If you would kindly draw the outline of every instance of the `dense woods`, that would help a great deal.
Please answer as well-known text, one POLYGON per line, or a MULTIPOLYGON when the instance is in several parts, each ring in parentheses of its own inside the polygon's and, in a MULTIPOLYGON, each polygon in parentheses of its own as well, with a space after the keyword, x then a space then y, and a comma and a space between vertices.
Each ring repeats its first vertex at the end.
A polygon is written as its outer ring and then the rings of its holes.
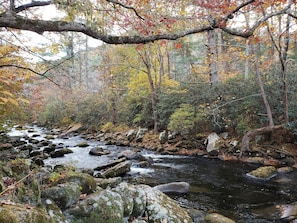
POLYGON ((191 0, 150 1, 126 0, 120 1, 108 0, 86 1, 48 1, 16 2, 12 0, 2 2, 0 9, 1 45, 0 52, 0 90, 1 116, 2 120, 15 119, 26 122, 35 121, 42 125, 59 126, 79 122, 91 130, 102 130, 113 126, 146 127, 156 132, 170 130, 183 134, 195 134, 214 131, 219 132, 227 131, 241 138, 248 132, 243 142, 247 150, 249 138, 260 132, 252 130, 271 131, 281 125, 296 131, 297 127, 296 72, 296 2, 291 0, 267 1, 248 0, 242 1, 213 1, 191 0), (47 38, 47 42, 38 44, 38 39, 41 34, 47 38), (39 34, 28 41, 28 37, 33 31, 39 34))

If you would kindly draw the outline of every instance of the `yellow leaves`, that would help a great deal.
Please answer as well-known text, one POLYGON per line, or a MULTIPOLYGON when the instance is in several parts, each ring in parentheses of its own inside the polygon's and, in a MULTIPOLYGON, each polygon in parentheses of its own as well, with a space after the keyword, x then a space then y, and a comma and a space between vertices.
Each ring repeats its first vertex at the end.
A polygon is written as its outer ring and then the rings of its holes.
POLYGON ((0 106, 1 104, 0 110, 0 114, 3 115, 11 113, 16 110, 14 109, 22 104, 30 103, 22 95, 23 85, 28 78, 31 77, 31 73, 25 70, 14 67, 12 65, 21 66, 26 66, 26 65, 22 58, 18 54, 18 48, 8 44, 4 45, 0 45, 0 106))

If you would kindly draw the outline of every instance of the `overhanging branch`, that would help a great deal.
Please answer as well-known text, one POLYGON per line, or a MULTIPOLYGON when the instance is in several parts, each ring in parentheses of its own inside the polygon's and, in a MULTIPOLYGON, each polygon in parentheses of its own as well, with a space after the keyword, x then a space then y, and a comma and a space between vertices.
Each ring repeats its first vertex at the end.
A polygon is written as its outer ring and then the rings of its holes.
POLYGON ((59 87, 60 87, 60 85, 50 78, 46 76, 46 73, 55 68, 61 65, 72 58, 73 57, 69 57, 57 64, 44 71, 43 73, 38 72, 30 68, 18 65, 12 64, 4 64, 0 65, 0 69, 6 67, 14 67, 20 69, 26 70, 43 77, 45 78, 59 87))
POLYGON ((138 17, 143 20, 146 20, 141 16, 140 16, 136 9, 134 7, 126 5, 117 1, 113 0, 105 0, 108 2, 112 3, 116 5, 118 5, 124 8, 131 10, 133 10, 137 17, 138 17))
POLYGON ((51 68, 42 73, 40 73, 30 68, 21 66, 20 65, 10 64, 3 64, 5 65, 0 65, 0 70, 1 68, 10 67, 14 67, 19 69, 26 70, 38 75, 43 77, 47 79, 51 82, 60 87, 61 86, 50 78, 46 76, 46 74, 49 70, 53 69, 51 68))

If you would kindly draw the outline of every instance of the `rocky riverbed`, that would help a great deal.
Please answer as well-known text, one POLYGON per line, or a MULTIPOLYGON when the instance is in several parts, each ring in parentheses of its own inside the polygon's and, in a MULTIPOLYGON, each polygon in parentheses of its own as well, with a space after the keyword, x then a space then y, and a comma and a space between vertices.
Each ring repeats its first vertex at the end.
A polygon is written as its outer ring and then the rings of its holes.
MULTIPOLYGON (((205 139, 212 140, 206 136, 196 141, 182 140, 180 136, 169 135, 168 140, 164 141, 162 133, 157 137, 145 129, 131 130, 125 133, 113 133, 81 134, 78 138, 77 136, 80 125, 75 125, 65 131, 55 129, 50 131, 44 130, 40 132, 33 128, 24 128, 20 126, 18 134, 11 133, 9 137, 1 134, 2 186, 2 218, 8 217, 18 222, 24 222, 23 216, 33 218, 32 222, 47 222, 49 218, 53 222, 169 222, 217 222, 218 217, 223 222, 235 222, 217 213, 210 214, 202 210, 190 208, 186 210, 160 191, 187 194, 190 186, 187 182, 172 182, 168 184, 160 185, 154 188, 138 182, 137 184, 127 181, 127 174, 134 174, 131 170, 135 166, 143 168, 151 167, 153 160, 148 156, 144 156, 141 152, 143 147, 155 151, 160 154, 201 156, 231 160, 237 160, 238 149, 236 140, 230 140, 227 135, 214 136, 218 140, 210 146, 210 143, 205 143, 205 139), (66 165, 58 160, 65 156, 70 157, 76 154, 76 159, 66 165), (71 143, 66 145, 62 143, 66 140, 68 143, 71 137, 71 143), (88 148, 88 150, 81 149, 77 154, 78 148, 88 148), (106 142, 115 146, 106 146, 106 142), (85 160, 82 164, 79 160, 85 160), (40 221, 34 219, 40 217, 40 221), (86 157, 90 159, 81 159, 86 157)), ((281 173, 294 171, 294 154, 282 152, 283 150, 274 153, 268 150, 268 157, 259 152, 254 152, 243 161, 251 163, 269 164, 268 171, 261 170, 257 173, 257 168, 246 175, 261 180, 268 180, 281 173), (269 175, 262 175, 267 172, 269 175)), ((277 213, 275 219, 294 219, 295 213, 295 203, 291 202, 286 206, 281 204, 273 209, 277 213)))

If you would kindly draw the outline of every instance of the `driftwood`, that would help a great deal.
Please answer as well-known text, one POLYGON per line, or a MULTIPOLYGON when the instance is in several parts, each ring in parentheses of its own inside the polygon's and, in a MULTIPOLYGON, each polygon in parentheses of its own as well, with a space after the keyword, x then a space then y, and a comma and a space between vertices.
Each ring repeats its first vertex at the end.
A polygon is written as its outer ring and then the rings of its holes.
POLYGON ((249 146, 251 139, 252 141, 255 137, 255 136, 271 132, 281 129, 284 126, 280 125, 276 125, 278 126, 269 127, 269 126, 252 130, 248 131, 244 136, 242 140, 242 145, 240 154, 239 158, 240 157, 241 159, 243 152, 247 151, 251 151, 249 146))

